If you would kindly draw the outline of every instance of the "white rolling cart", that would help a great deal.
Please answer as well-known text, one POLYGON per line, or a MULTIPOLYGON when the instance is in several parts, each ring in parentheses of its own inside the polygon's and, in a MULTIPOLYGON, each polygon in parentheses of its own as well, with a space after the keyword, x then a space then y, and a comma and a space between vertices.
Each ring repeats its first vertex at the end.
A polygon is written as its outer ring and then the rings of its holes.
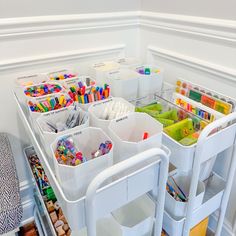
MULTIPOLYGON (((174 173, 187 174, 190 178, 190 185, 188 201, 186 204, 185 213, 183 216, 179 216, 174 215, 174 209, 166 207, 164 215, 163 228, 169 236, 189 236, 190 232, 192 228, 217 211, 220 213, 218 223, 214 235, 219 236, 221 235, 222 228, 229 197, 232 185, 234 174, 236 170, 236 154, 235 150, 236 140, 236 111, 228 115, 221 116, 216 120, 205 127, 198 138, 198 142, 189 146, 182 145, 163 132, 163 144, 167 146, 171 152, 170 159, 170 163, 174 165, 177 169, 174 173), (230 154, 231 161, 226 178, 212 171, 215 160, 220 161, 216 156, 225 150, 226 156, 230 154), (196 203, 198 197, 198 190, 199 182, 204 181, 205 188, 202 203, 197 202, 197 208, 196 203)), ((164 88, 168 88, 157 94, 139 99, 134 102, 139 106, 144 106, 154 102, 158 102, 161 100, 168 103, 172 100, 173 91, 172 87, 167 84, 164 88)), ((174 104, 170 103, 171 107, 174 104)))
POLYGON ((109 168, 99 174, 91 183, 88 188, 86 195, 76 200, 70 200, 62 189, 49 163, 45 152, 42 148, 38 134, 34 133, 27 117, 27 109, 18 98, 15 92, 14 96, 20 117, 30 140, 47 175, 48 179, 72 231, 72 235, 80 235, 80 231, 87 226, 88 236, 96 236, 96 220, 106 216, 106 215, 115 210, 136 199, 144 194, 149 193, 156 205, 154 223, 154 236, 160 236, 161 234, 163 217, 165 193, 165 189, 168 173, 168 151, 163 147, 164 151, 157 148, 148 150, 133 157, 127 160, 109 168), (104 181, 108 179, 113 180, 108 182, 104 183, 104 181), (125 171, 125 174, 121 174, 125 171))
MULTIPOLYGON (((233 179, 234 174, 236 169, 236 154, 235 150, 236 138, 236 123, 232 123, 236 121, 236 111, 210 124, 202 131, 197 143, 194 155, 192 176, 189 197, 186 217, 185 222, 183 226, 183 234, 178 235, 188 236, 191 228, 208 216, 217 210, 220 212, 218 222, 215 233, 216 236, 220 236, 221 234, 224 219, 233 179), (206 191, 203 203, 199 208, 194 211, 193 206, 194 198, 196 197, 197 187, 198 181, 200 176, 201 166, 205 162, 216 155, 229 148, 232 148, 231 163, 228 170, 228 174, 226 180, 222 180, 218 182, 209 179, 208 182, 213 182, 210 183, 211 187, 220 187, 222 184, 222 189, 217 193, 213 192, 214 188, 210 189, 210 186, 206 185, 206 191), (212 131, 228 123, 232 124, 226 128, 212 135, 210 135, 212 131), (219 186, 214 186, 216 184, 219 186)), ((218 176, 217 178, 222 178, 218 176)))

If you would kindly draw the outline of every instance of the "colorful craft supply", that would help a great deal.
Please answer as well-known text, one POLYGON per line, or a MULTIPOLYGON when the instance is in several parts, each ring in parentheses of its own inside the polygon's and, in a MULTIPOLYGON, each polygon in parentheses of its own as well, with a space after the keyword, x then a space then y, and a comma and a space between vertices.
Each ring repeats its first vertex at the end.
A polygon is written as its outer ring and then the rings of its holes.
MULTIPOLYGON (((41 194, 44 201, 45 206, 50 216, 54 226, 54 227, 57 232, 59 228, 62 224, 66 235, 68 236, 71 235, 71 231, 68 225, 68 223, 57 200, 53 190, 50 184, 42 166, 36 154, 32 152, 32 154, 28 156, 29 163, 31 167, 33 174, 35 178, 41 194)), ((42 204, 41 201, 40 204, 42 204)), ((38 199, 37 197, 36 200, 38 199)))
POLYGON ((109 140, 105 141, 105 143, 101 143, 99 146, 98 150, 95 151, 91 153, 92 159, 99 157, 108 153, 109 153, 112 147, 112 145, 111 141, 107 141, 109 140))
POLYGON ((159 69, 155 69, 148 67, 140 67, 142 68, 137 68, 137 70, 136 70, 139 74, 144 75, 150 75, 156 73, 154 74, 160 73, 160 70, 159 69))
POLYGON ((144 132, 142 139, 145 140, 149 137, 149 133, 148 132, 144 132))
POLYGON ((178 80, 176 83, 176 92, 182 94, 182 95, 187 97, 206 106, 219 112, 226 115, 232 112, 235 107, 235 102, 231 99, 226 97, 218 98, 222 96, 212 91, 204 89, 197 85, 193 84, 189 82, 178 80))
POLYGON ((42 100, 34 102, 33 101, 29 101, 28 104, 29 107, 32 112, 37 112, 42 113, 54 110, 57 110, 61 108, 71 106, 69 105, 73 104, 73 100, 69 98, 66 98, 65 95, 61 95, 58 97, 51 98, 49 97, 45 98, 45 100, 42 100))
POLYGON ((96 101, 103 100, 109 97, 110 95, 110 89, 109 85, 105 84, 103 89, 102 87, 88 86, 86 85, 81 82, 80 82, 76 85, 74 85, 70 87, 70 91, 68 93, 72 100, 82 104, 87 104, 96 101))
POLYGON ((51 94, 60 92, 62 91, 62 87, 60 85, 56 84, 43 83, 45 84, 33 85, 35 86, 26 87, 24 91, 25 95, 31 97, 39 97, 51 94))
POLYGON ((87 161, 86 159, 80 151, 78 151, 74 144, 73 139, 69 137, 65 137, 67 138, 62 138, 58 141, 56 150, 55 151, 55 156, 59 164, 67 165, 72 166, 76 166, 87 161))
POLYGON ((59 73, 55 76, 51 75, 50 78, 50 80, 64 80, 74 78, 78 75, 70 73, 59 73))

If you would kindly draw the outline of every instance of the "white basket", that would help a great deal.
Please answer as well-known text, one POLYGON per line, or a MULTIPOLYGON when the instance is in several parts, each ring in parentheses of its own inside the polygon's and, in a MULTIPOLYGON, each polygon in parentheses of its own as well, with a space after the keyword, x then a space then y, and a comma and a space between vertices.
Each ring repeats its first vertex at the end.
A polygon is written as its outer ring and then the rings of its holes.
POLYGON ((127 116, 117 119, 111 121, 109 127, 109 133, 115 144, 114 153, 115 151, 114 160, 115 163, 122 161, 138 153, 154 147, 160 148, 162 141, 162 132, 163 128, 162 124, 157 121, 153 118, 145 113, 139 113, 133 112, 127 114, 127 116), (144 132, 148 132, 149 136, 147 139, 143 140, 142 139, 144 132))
POLYGON ((90 119, 90 125, 96 127, 102 128, 107 134, 108 132, 108 127, 110 123, 111 120, 114 119, 120 118, 120 117, 125 115, 130 112, 134 112, 135 108, 132 104, 121 98, 117 98, 115 97, 105 100, 106 101, 101 101, 95 104, 93 104, 88 108, 90 119), (109 118, 107 118, 109 114, 110 114, 109 118))
POLYGON ((121 235, 119 236, 152 236, 154 218, 155 212, 155 203, 146 195, 144 195, 122 207, 112 212, 113 217, 119 226, 121 230, 121 235))
MULTIPOLYGON (((192 169, 194 156, 196 145, 196 144, 191 145, 189 146, 185 146, 181 144, 180 143, 169 136, 167 134, 163 133, 163 144, 169 148, 171 152, 170 158, 170 162, 175 166, 181 171, 187 173, 189 173, 192 169)), ((204 180, 208 178, 209 177, 215 162, 216 158, 216 157, 208 160, 201 168, 200 180, 204 180)), ((209 149, 212 148, 217 148, 215 147, 210 147, 211 143, 209 145, 209 149)))
POLYGON ((115 97, 121 97, 127 100, 132 100, 136 99, 138 95, 139 77, 138 73, 128 69, 120 69, 118 70, 113 70, 107 73, 104 79, 105 83, 109 85, 111 89, 111 95, 115 97))
POLYGON ((48 81, 54 81, 58 83, 62 83, 62 85, 65 81, 78 78, 78 73, 77 73, 74 71, 66 69, 62 69, 64 70, 52 71, 47 73, 47 77, 48 81), (57 77, 61 75, 65 75, 63 74, 71 74, 75 75, 74 77, 66 79, 58 80, 54 80, 50 78, 54 77, 57 77))
MULTIPOLYGON (((53 144, 51 144, 51 150, 52 152, 56 177, 57 177, 61 185, 63 190, 69 199, 74 200, 85 195, 88 186, 94 177, 101 172, 113 164, 113 147, 109 153, 104 155, 88 161, 77 166, 71 166, 59 164, 55 156, 54 151, 56 149, 58 140, 64 136, 60 136, 62 137, 57 138, 53 144)), ((98 149, 100 144, 108 140, 111 141, 111 140, 102 130, 98 128, 89 127, 75 133, 70 133, 69 136, 73 138, 74 144, 77 149, 82 152, 83 156, 87 157, 91 157, 91 152, 92 152, 98 149)))
MULTIPOLYGON (((67 94, 59 93, 55 93, 57 94, 52 94, 37 98, 34 98, 28 99, 27 103, 29 114, 30 114, 31 122, 33 121, 33 124, 35 120, 40 116, 42 115, 40 114, 45 114, 51 111, 40 113, 42 112, 35 112, 31 111, 29 105, 28 106, 29 101, 32 101, 34 103, 41 102, 45 101, 48 97, 52 98, 59 97, 62 95, 64 95, 66 99, 70 99, 69 95, 67 94)), ((61 108, 57 110, 63 109, 64 108, 61 108)), ((70 106, 74 104, 72 102, 72 104, 70 106)))
POLYGON ((163 72, 161 71, 157 73, 153 72, 156 70, 159 70, 159 68, 155 66, 149 65, 145 65, 136 67, 135 66, 135 70, 138 74, 139 80, 138 98, 144 97, 148 95, 153 94, 157 92, 160 92, 162 88, 163 78, 163 72), (145 68, 150 68, 152 74, 148 75, 138 73, 139 70, 145 68))
MULTIPOLYGON (((91 80, 94 84, 95 86, 96 82, 96 81, 89 76, 78 76, 80 77, 72 78, 64 80, 63 86, 64 85, 67 89, 68 91, 73 85, 77 85, 75 86, 78 87, 78 82, 86 83, 86 78, 90 78, 91 80)), ((86 88, 88 89, 92 87, 89 85, 88 87, 86 84, 86 88)))
POLYGON ((66 135, 69 133, 78 131, 89 126, 89 118, 87 113, 79 108, 76 108, 76 109, 82 116, 82 117, 86 116, 83 124, 70 129, 65 130, 57 133, 46 131, 43 125, 45 121, 51 122, 55 124, 55 123, 60 122, 65 123, 71 111, 75 109, 74 105, 70 107, 68 107, 53 111, 51 111, 45 114, 41 113, 43 114, 36 120, 39 128, 39 133, 41 140, 41 141, 44 146, 45 150, 50 158, 51 156, 52 158, 51 148, 50 150, 50 145, 54 140, 60 136, 66 135))
POLYGON ((116 63, 118 62, 110 61, 106 61, 108 62, 104 62, 93 64, 91 68, 90 69, 90 74, 92 77, 96 79, 97 83, 101 86, 102 86, 106 83, 104 79, 106 78, 107 71, 108 72, 114 70, 116 70, 120 68, 120 64, 116 63))
POLYGON ((28 86, 23 87, 21 93, 22 91, 21 95, 22 93, 22 101, 26 102, 28 100, 26 99, 37 98, 41 98, 54 95, 54 94, 63 93, 67 93, 67 90, 66 89, 62 84, 53 82, 47 82, 43 83, 40 83, 28 86), (55 92, 51 94, 43 95, 36 97, 31 96, 27 96, 25 93, 25 90, 31 87, 44 85, 45 84, 57 85, 61 87, 61 90, 59 92, 55 92))
POLYGON ((16 78, 15 82, 17 86, 24 87, 30 85, 32 85, 42 83, 47 81, 47 76, 44 74, 35 74, 31 75, 23 76, 16 78))
MULTIPOLYGON (((182 218, 186 215, 187 205, 189 203, 175 200, 166 190, 165 206, 165 210, 172 216, 178 218, 178 217, 182 218)), ((188 198, 191 180, 191 176, 183 175, 179 173, 177 173, 173 175, 172 176, 177 184, 185 194, 188 198)), ((195 209, 199 208, 202 204, 205 191, 205 186, 203 182, 199 181, 197 191, 197 196, 195 197, 193 205, 195 209)), ((178 190, 176 187, 174 188, 178 190)))
POLYGON ((120 58, 115 61, 120 65, 121 68, 128 68, 139 67, 137 66, 141 65, 141 63, 139 59, 135 58, 134 58, 128 57, 130 58, 120 58))

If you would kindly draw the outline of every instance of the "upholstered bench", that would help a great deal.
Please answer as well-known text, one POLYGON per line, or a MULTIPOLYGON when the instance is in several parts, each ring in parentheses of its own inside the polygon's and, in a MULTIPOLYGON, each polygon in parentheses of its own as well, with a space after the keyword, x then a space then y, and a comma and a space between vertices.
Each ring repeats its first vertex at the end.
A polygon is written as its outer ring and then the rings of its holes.
POLYGON ((0 133, 0 235, 11 231, 18 227, 21 221, 23 213, 20 196, 19 182, 18 178, 13 154, 8 136, 4 133, 0 133))

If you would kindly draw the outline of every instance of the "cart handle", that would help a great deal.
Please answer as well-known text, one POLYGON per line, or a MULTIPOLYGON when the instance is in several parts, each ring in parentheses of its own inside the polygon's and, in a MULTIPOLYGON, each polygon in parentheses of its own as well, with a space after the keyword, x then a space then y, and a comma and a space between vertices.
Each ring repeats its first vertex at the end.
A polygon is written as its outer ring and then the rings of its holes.
MULTIPOLYGON (((138 154, 128 159, 110 167, 105 170, 96 176, 92 181, 88 187, 86 194, 86 220, 88 236, 96 236, 96 224, 95 207, 95 203, 96 193, 99 188, 103 182, 117 174, 130 168, 138 164, 143 163, 151 158, 156 157, 156 160, 160 160, 160 170, 159 177, 160 175, 159 188, 159 193, 157 197, 157 204, 155 216, 155 223, 154 236, 159 236, 161 235, 163 216, 164 210, 165 192, 167 179, 168 175, 168 171, 169 159, 168 154, 159 148, 153 148, 138 154)), ((155 161, 152 165, 157 164, 155 161)))

